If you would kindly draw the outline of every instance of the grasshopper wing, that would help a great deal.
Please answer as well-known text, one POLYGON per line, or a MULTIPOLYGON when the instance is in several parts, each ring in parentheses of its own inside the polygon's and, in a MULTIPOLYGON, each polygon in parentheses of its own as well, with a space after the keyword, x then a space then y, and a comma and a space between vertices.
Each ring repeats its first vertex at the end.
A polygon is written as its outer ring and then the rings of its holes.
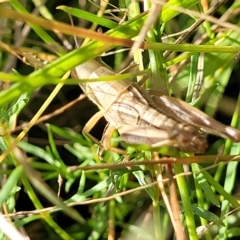
POLYGON ((215 120, 209 116, 198 109, 183 101, 172 97, 166 96, 157 97, 153 96, 152 98, 154 102, 157 106, 159 111, 176 120, 177 121, 183 122, 199 128, 208 133, 223 137, 224 138, 228 138, 236 142, 240 142, 240 130, 225 125, 215 120))

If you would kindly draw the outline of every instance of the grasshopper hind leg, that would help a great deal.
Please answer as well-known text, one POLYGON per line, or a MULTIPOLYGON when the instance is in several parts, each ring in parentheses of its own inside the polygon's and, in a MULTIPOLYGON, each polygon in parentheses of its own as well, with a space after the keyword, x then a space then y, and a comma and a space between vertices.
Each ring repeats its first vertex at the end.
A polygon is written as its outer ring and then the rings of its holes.
POLYGON ((168 131, 151 127, 146 129, 145 127, 125 125, 123 125, 118 128, 118 130, 123 140, 127 143, 133 145, 147 145, 154 149, 157 149, 163 147, 168 147, 172 146, 179 150, 179 151, 191 153, 201 153, 205 152, 208 146, 206 140, 206 136, 193 127, 189 126, 182 126, 181 131, 173 128, 171 131, 168 131))
POLYGON ((107 150, 118 153, 119 154, 127 156, 125 155, 127 155, 125 151, 124 150, 113 147, 111 147, 111 139, 113 135, 113 134, 116 129, 114 126, 109 123, 108 123, 105 128, 103 133, 101 141, 102 147, 99 148, 98 155, 101 156, 102 156, 103 152, 103 150, 107 150))

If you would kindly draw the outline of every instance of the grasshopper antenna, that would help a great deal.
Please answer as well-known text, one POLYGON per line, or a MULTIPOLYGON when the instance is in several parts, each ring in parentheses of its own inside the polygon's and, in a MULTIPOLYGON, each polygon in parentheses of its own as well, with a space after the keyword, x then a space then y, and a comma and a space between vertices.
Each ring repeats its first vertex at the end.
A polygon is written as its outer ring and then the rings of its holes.
MULTIPOLYGON (((78 48, 80 47, 77 39, 76 35, 73 35, 74 41, 77 49, 78 48)), ((74 26, 74 24, 72 16, 69 14, 68 14, 71 25, 72 26, 74 26)))
MULTIPOLYGON (((73 34, 73 36, 76 48, 80 48, 76 35, 73 34)), ((71 76, 74 78, 78 78, 78 76, 76 72, 76 69, 75 69, 71 71, 71 76)), ((72 16, 69 14, 68 14, 71 26, 74 26, 74 24, 72 16)))

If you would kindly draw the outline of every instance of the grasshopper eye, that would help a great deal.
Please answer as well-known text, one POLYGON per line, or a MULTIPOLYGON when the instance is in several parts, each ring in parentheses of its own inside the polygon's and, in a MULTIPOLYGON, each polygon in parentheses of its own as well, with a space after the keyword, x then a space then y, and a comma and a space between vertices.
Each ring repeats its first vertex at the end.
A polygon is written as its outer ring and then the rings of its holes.
POLYGON ((133 92, 129 91, 129 94, 132 98, 134 96, 133 92))

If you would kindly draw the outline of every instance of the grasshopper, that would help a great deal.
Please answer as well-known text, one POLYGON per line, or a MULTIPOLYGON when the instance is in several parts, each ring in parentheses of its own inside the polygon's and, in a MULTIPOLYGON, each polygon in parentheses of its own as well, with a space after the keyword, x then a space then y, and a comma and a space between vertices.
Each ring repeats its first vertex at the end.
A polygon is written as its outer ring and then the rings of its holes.
MULTIPOLYGON (((110 125, 117 129, 122 139, 127 143, 131 145, 147 145, 154 149, 166 146, 172 146, 183 152, 196 153, 201 153, 205 152, 208 146, 206 139, 206 133, 217 135, 224 138, 228 138, 236 142, 240 142, 240 130, 224 125, 210 117, 196 108, 178 99, 164 95, 159 97, 152 96, 144 89, 137 84, 128 79, 109 82, 92 82, 80 84, 80 86, 89 99, 99 107, 102 117, 103 115, 110 125)), ((76 67, 74 71, 73 75, 83 79, 91 79, 106 76, 116 75, 116 73, 103 63, 97 60, 91 60, 76 67)), ((87 133, 84 128, 83 132, 87 133)))

